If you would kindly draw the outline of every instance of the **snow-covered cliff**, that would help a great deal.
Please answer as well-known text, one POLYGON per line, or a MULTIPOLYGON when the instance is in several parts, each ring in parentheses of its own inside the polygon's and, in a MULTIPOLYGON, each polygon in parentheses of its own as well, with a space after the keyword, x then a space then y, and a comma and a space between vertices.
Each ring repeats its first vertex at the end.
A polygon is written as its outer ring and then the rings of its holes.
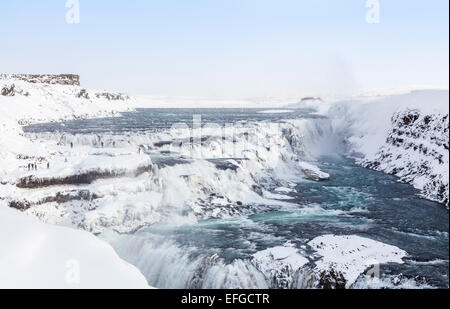
POLYGON ((366 167, 371 168, 398 176, 401 181, 411 184, 419 190, 424 197, 448 205, 449 185, 449 94, 448 90, 422 90, 405 94, 348 101, 331 104, 326 114, 331 121, 334 133, 346 144, 346 152, 355 157, 359 163, 366 167))
POLYGON ((425 113, 418 110, 408 110, 395 113, 392 118, 392 128, 389 133, 385 143, 377 153, 375 159, 367 160, 362 162, 363 166, 383 171, 398 176, 404 182, 413 184, 416 188, 420 189, 424 197, 445 204, 448 208, 449 202, 448 198, 449 192, 449 115, 442 113, 425 113))

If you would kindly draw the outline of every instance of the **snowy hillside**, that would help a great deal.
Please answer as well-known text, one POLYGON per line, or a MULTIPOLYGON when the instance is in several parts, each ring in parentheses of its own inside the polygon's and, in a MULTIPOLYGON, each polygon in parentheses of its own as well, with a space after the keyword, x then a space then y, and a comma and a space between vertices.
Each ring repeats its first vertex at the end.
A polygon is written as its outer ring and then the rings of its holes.
MULTIPOLYGON (((135 267, 121 260, 109 245, 86 232, 43 224, 36 219, 20 214, 14 209, 10 209, 5 201, 6 194, 2 193, 0 197, 0 241, 2 248, 0 255, 0 288, 148 288, 146 280, 135 267), (71 274, 72 269, 80 272, 71 274)), ((24 137, 21 125, 26 123, 111 115, 130 109, 130 103, 127 97, 116 94, 108 94, 104 92, 87 92, 75 83, 63 76, 63 81, 53 78, 38 79, 24 80, 24 76, 0 76, 0 184, 4 184, 11 171, 16 170, 21 158, 25 156, 35 157, 48 154, 44 150, 24 137)))
POLYGON ((12 209, 0 201, 0 241, 2 248, 0 255, 0 288, 130 288, 148 288, 146 280, 135 267, 121 260, 111 246, 92 235, 86 232, 44 224, 35 218, 23 215, 12 209))
MULTIPOLYGON (((106 116, 115 116, 124 111, 132 110, 135 101, 127 96, 117 93, 110 93, 103 91, 88 91, 76 84, 72 85, 59 84, 53 79, 51 83, 38 83, 33 78, 31 82, 26 81, 23 76, 11 76, 1 75, 0 80, 0 158, 2 162, 0 166, 0 175, 9 171, 12 166, 17 165, 17 155, 24 155, 36 156, 40 150, 30 144, 28 140, 23 137, 21 126, 29 123, 59 121, 71 119, 106 116)), ((63 82, 67 82, 64 77, 63 82)))

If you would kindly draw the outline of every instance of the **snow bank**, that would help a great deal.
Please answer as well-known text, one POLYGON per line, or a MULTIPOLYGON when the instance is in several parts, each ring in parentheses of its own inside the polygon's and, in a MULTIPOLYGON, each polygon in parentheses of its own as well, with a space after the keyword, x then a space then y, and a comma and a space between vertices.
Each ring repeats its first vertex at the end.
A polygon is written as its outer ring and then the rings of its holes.
POLYGON ((314 239, 308 243, 322 258, 316 261, 316 271, 321 272, 329 272, 332 270, 343 275, 346 281, 346 288, 350 288, 356 280, 364 271, 370 267, 386 263, 396 263, 403 264, 403 259, 407 253, 399 248, 369 239, 360 237, 355 235, 348 236, 324 235, 314 239))
POLYGON ((121 260, 110 246, 89 233, 62 227, 58 227, 44 224, 32 217, 25 216, 11 209, 0 203, 0 242, 2 247, 0 254, 0 288, 140 288, 148 288, 147 282, 141 273, 133 266, 121 260))

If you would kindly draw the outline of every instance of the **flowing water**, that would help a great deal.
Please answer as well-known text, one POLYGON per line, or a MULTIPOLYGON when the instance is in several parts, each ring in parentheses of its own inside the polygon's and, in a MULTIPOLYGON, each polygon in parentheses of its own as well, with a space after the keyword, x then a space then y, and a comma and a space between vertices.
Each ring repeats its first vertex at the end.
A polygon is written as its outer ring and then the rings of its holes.
MULTIPOLYGON (((178 213, 158 223, 141 229, 130 235, 118 235, 107 233, 103 235, 123 258, 136 265, 148 279, 150 285, 161 288, 280 288, 260 273, 251 261, 253 254, 264 249, 282 245, 288 242, 295 245, 304 256, 311 254, 307 241, 325 234, 344 235, 357 235, 399 247, 408 253, 404 264, 387 264, 381 266, 382 287, 409 287, 414 286, 448 288, 449 246, 449 214, 443 205, 422 199, 418 195, 418 191, 408 185, 399 183, 395 177, 360 167, 354 161, 339 154, 330 154, 317 157, 317 166, 331 176, 330 180, 322 182, 310 181, 300 177, 291 181, 294 190, 282 193, 290 198, 279 205, 253 205, 251 212, 226 218, 198 220, 178 213)), ((72 121, 62 123, 32 125, 24 129, 30 133, 62 132, 69 134, 118 134, 138 132, 158 132, 166 130, 175 122, 184 122, 190 125, 194 114, 202 115, 203 122, 214 122, 220 124, 239 121, 277 121, 294 118, 320 119, 308 110, 297 110, 291 113, 281 114, 260 113, 262 110, 250 109, 241 110, 235 109, 144 109, 131 113, 125 113, 123 117, 72 121)), ((371 287, 369 283, 358 281, 356 287, 371 287)), ((294 281, 289 287, 304 287, 303 283, 294 281)))

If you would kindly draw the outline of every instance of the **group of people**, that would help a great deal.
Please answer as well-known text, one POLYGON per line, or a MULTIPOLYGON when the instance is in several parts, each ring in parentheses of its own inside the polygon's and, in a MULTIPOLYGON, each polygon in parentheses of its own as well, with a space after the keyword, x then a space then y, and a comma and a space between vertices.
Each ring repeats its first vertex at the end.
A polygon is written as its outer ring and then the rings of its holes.
MULTIPOLYGON (((112 145, 115 149, 116 145, 116 142, 114 141, 113 140, 112 145)), ((70 144, 71 149, 72 148, 73 150, 74 145, 72 141, 70 144)), ((101 145, 101 147, 104 148, 104 143, 102 140, 101 145)))
POLYGON ((37 170, 37 164, 35 163, 28 163, 28 170, 37 170))
MULTIPOLYGON (((32 170, 36 170, 38 169, 38 165, 35 163, 28 163, 28 171, 32 170)), ((138 147, 138 154, 141 154, 142 152, 142 148, 140 147, 138 147)), ((50 169, 50 162, 47 162, 47 169, 50 169)), ((115 140, 113 143, 113 147, 117 146, 116 145, 115 140)), ((71 148, 73 148, 73 142, 71 142, 70 145, 71 148)), ((101 144, 102 148, 104 145, 104 144, 102 141, 101 144)), ((68 162, 67 158, 65 158, 65 162, 67 163, 68 162)))
MULTIPOLYGON (((38 166, 36 163, 28 163, 28 168, 29 172, 31 170, 37 170, 38 166)), ((50 169, 50 162, 47 162, 47 169, 50 169)))
MULTIPOLYGON (((35 163, 28 163, 28 170, 31 171, 37 171, 37 164, 35 163)), ((50 167, 50 162, 47 162, 47 169, 51 168, 50 167)))

